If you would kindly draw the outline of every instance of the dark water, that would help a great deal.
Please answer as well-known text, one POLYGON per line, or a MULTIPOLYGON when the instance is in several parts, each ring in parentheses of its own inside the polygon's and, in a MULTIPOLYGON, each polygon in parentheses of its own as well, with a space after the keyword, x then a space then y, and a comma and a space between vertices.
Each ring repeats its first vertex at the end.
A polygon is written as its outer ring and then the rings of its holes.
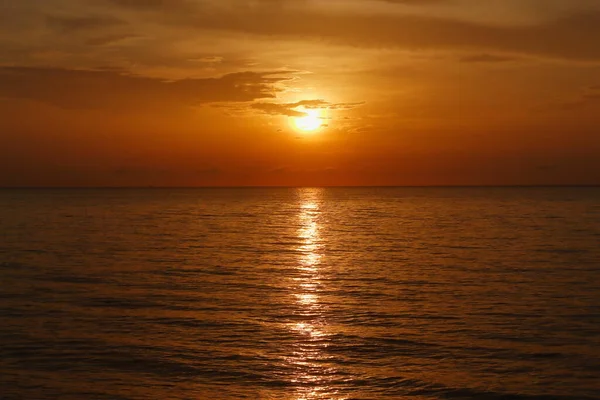
POLYGON ((0 399, 587 399, 600 399, 600 188, 545 188, 379 189, 41 190, 0 190, 0 399))

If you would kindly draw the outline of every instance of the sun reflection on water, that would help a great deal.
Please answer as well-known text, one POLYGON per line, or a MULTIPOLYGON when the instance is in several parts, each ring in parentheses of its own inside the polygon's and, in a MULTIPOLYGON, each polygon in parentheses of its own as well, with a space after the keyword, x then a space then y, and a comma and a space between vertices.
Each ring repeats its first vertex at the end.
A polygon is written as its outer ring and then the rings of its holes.
POLYGON ((319 205, 316 201, 320 193, 317 189, 302 189, 306 191, 301 192, 301 202, 299 216, 299 224, 298 237, 302 243, 297 250, 300 255, 299 261, 302 269, 306 271, 315 271, 322 257, 321 251, 321 240, 319 230, 319 218, 320 214, 319 205))
POLYGON ((297 236, 299 243, 296 249, 298 256, 297 270, 293 278, 293 286, 296 308, 296 320, 289 325, 289 329, 297 336, 294 353, 288 360, 295 368, 296 373, 292 380, 298 386, 295 399, 300 400, 331 398, 329 395, 331 388, 328 384, 326 377, 332 374, 327 365, 327 356, 324 350, 328 345, 326 316, 324 312, 325 308, 320 294, 323 290, 322 268, 324 241, 321 234, 322 226, 321 205, 322 189, 298 189, 299 203, 297 236))

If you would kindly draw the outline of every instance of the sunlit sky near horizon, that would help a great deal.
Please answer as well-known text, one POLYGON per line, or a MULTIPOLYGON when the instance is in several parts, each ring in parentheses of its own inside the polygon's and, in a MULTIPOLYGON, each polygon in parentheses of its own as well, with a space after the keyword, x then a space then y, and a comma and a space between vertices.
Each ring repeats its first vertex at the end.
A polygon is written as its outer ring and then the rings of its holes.
POLYGON ((600 0, 27 0, 0 1, 0 186, 56 186, 427 185, 600 184, 600 0))

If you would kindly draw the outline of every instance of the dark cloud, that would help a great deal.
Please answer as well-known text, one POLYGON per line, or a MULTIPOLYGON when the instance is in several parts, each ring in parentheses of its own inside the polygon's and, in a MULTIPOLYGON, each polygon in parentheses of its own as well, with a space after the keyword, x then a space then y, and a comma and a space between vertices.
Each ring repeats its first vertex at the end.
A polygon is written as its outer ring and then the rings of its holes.
POLYGON ((174 81, 169 81, 153 78, 128 75, 117 71, 105 70, 97 71, 48 68, 0 67, 0 97, 25 99, 49 103, 63 108, 78 109, 109 109, 113 110, 158 109, 170 109, 217 102, 244 102, 275 97, 278 90, 275 85, 290 78, 279 72, 245 72, 229 74, 218 78, 194 79, 185 79, 174 81))
POLYGON ((103 0, 106 2, 121 6, 135 8, 157 8, 170 6, 174 6, 176 7, 182 4, 187 4, 188 2, 184 0, 103 0))
POLYGON ((319 108, 320 109, 328 109, 335 110, 350 109, 362 104, 364 103, 330 103, 326 101, 318 99, 313 100, 304 100, 293 103, 268 103, 262 102, 253 104, 252 108, 271 115, 282 115, 292 117, 301 117, 306 115, 306 113, 298 110, 298 108, 311 109, 319 108))
POLYGON ((274 115, 283 115, 291 117, 301 117, 306 115, 305 113, 294 109, 294 107, 287 104, 265 103, 257 103, 252 105, 252 108, 263 112, 267 114, 274 115))
POLYGON ((92 46, 102 46, 109 45, 121 42, 125 40, 130 39, 137 38, 138 36, 130 34, 115 34, 113 35, 105 35, 101 36, 93 37, 85 41, 85 44, 92 46))
POLYGON ((195 4, 189 0, 99 0, 100 3, 109 3, 123 7, 137 10, 154 11, 156 10, 170 12, 176 11, 177 12, 193 10, 195 4))
POLYGON ((327 107, 331 104, 323 100, 305 100, 294 103, 257 103, 252 105, 252 108, 273 115, 283 115, 293 117, 299 117, 307 115, 304 112, 296 110, 296 108, 304 107, 305 108, 323 108, 327 107))
MULTIPOLYGON (((566 101, 562 103, 558 104, 558 108, 564 110, 569 111, 582 109, 586 109, 593 106, 600 106, 600 85, 592 85, 587 88, 580 93, 576 98, 566 101)), ((550 107, 553 109, 557 107, 550 107)))
POLYGON ((76 16, 62 16, 50 15, 45 17, 47 25, 58 32, 67 34, 76 33, 83 31, 87 31, 101 29, 108 27, 112 27, 124 24, 124 22, 117 18, 109 16, 88 16, 82 17, 76 16))

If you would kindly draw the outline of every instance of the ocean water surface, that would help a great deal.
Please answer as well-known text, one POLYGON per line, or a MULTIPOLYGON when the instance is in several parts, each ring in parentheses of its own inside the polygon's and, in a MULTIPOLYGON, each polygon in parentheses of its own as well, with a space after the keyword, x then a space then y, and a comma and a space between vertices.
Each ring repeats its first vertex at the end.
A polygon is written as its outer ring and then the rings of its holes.
POLYGON ((600 399, 600 188, 316 188, 248 189, 0 189, 0 400, 25 399, 294 399, 600 399))

